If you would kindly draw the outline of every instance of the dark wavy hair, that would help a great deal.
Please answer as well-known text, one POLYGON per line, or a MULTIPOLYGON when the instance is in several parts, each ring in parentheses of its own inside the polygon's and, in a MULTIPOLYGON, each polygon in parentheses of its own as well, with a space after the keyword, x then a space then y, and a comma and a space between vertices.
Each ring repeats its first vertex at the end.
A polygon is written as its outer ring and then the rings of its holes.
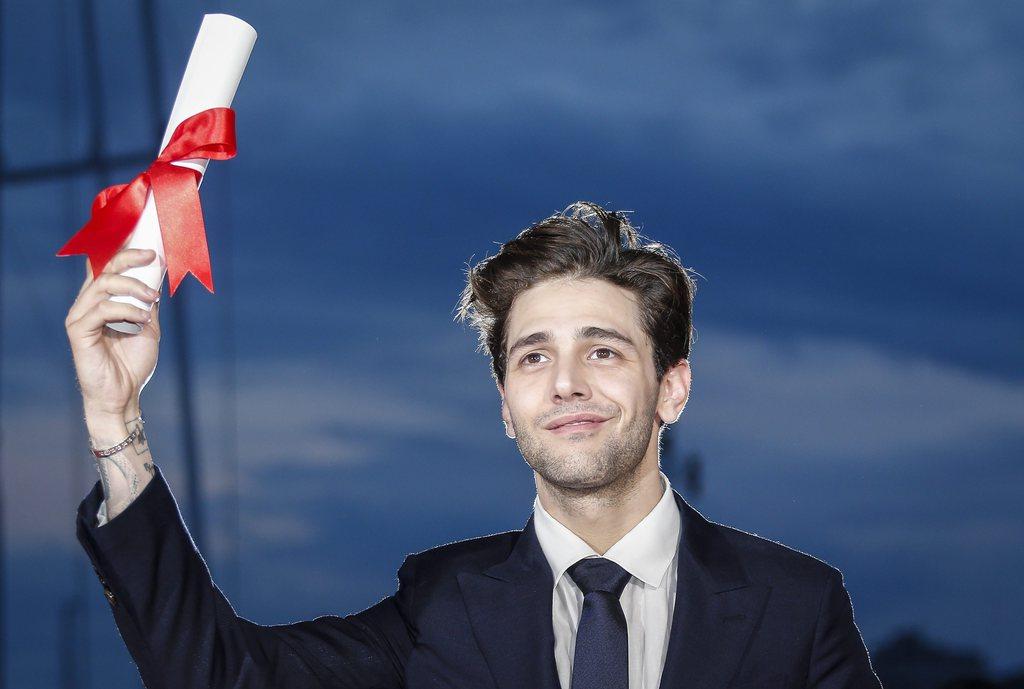
POLYGON ((696 283, 670 246, 656 242, 640 243, 647 240, 630 223, 623 212, 606 210, 595 203, 580 201, 520 232, 517 237, 503 244, 496 255, 483 259, 467 270, 467 280, 458 302, 455 319, 461 323, 468 321, 479 334, 478 352, 489 352, 494 380, 504 385, 507 363, 505 355, 508 316, 514 301, 521 292, 545 280, 564 277, 575 279, 598 278, 629 290, 636 296, 640 308, 642 327, 652 343, 656 374, 659 384, 667 369, 689 356, 696 333, 692 325, 692 307, 696 283))

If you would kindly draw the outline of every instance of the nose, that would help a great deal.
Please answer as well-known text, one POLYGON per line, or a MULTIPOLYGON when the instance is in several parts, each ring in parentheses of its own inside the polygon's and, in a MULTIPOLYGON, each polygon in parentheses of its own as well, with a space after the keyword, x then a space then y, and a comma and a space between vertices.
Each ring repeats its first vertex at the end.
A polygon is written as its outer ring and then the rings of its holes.
POLYGON ((591 391, 587 375, 586 367, 572 357, 560 357, 552 368, 553 373, 552 390, 552 401, 562 402, 588 400, 591 396, 591 391))

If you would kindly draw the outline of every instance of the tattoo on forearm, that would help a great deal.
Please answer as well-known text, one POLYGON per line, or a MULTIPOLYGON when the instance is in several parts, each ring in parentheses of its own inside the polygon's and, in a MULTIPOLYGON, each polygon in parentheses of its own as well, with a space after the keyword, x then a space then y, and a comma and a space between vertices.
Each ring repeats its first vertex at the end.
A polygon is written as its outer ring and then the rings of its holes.
MULTIPOLYGON (((124 502, 110 508, 119 511, 122 505, 126 506, 138 496, 139 490, 139 476, 126 453, 134 452, 137 457, 150 454, 148 441, 145 435, 142 421, 135 421, 129 428, 129 432, 134 432, 138 427, 138 434, 132 443, 121 451, 103 458, 96 458, 96 464, 105 497, 111 495, 111 486, 110 482, 112 467, 120 473, 128 485, 128 497, 124 502)), ((149 459, 142 464, 144 468, 151 476, 155 475, 154 463, 149 459)))
MULTIPOLYGON (((139 431, 138 435, 133 443, 133 447, 137 455, 141 456, 145 454, 150 454, 148 439, 145 434, 144 426, 141 421, 137 421, 135 425, 139 426, 139 431)), ((150 461, 145 461, 142 466, 151 476, 155 475, 154 464, 150 461)), ((128 429, 131 431, 135 427, 128 429)))
POLYGON ((111 493, 109 473, 110 457, 105 458, 95 458, 96 468, 99 474, 104 495, 105 495, 108 499, 111 493))
POLYGON ((140 421, 135 421, 133 426, 129 427, 129 432, 134 431, 135 427, 139 428, 138 434, 132 445, 138 455, 149 454, 149 449, 148 440, 145 434, 144 424, 140 421))
POLYGON ((96 464, 104 494, 108 499, 111 495, 111 479, 113 470, 117 470, 128 484, 128 503, 137 497, 139 478, 137 473, 125 455, 126 448, 120 452, 101 458, 96 458, 96 464))

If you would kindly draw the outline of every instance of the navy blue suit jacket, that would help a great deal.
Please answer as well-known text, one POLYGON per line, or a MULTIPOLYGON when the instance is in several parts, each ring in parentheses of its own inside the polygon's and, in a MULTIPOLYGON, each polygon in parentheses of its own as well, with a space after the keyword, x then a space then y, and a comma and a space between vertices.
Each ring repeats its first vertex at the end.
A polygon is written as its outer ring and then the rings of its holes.
MULTIPOLYGON (((263 688, 558 689, 552 619, 553 576, 534 532, 532 516, 523 529, 447 544, 408 556, 398 571, 398 591, 361 612, 282 625, 260 625, 238 616, 213 581, 185 526, 160 470, 136 500, 106 526, 96 528, 95 515, 103 496, 98 482, 79 507, 76 532, 100 579, 120 633, 148 689, 263 688)), ((678 587, 661 689, 878 689, 881 685, 871 667, 840 571, 825 562, 766 539, 709 521, 674 492, 682 518, 678 587)))

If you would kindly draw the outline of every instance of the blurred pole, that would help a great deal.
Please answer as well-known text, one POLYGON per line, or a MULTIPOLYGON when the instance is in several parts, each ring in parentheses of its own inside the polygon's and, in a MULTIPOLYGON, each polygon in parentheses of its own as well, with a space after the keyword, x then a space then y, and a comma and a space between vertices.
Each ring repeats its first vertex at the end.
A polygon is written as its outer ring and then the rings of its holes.
MULTIPOLYGON (((57 657, 60 685, 64 689, 88 689, 91 685, 89 615, 89 586, 92 580, 92 573, 87 558, 81 557, 81 553, 74 553, 69 570, 72 576, 71 589, 64 602, 58 609, 58 640, 57 657)), ((83 451, 80 455, 75 449, 87 447, 82 431, 81 406, 72 362, 66 359, 69 387, 69 439, 71 464, 70 473, 70 505, 76 505, 81 499, 79 492, 85 483, 85 473, 93 464, 83 451)), ((61 152, 70 160, 73 153, 72 135, 74 112, 70 81, 73 64, 70 53, 72 8, 66 0, 61 8, 58 26, 62 68, 61 89, 61 152)), ((70 229, 76 226, 75 184, 73 178, 65 178, 62 199, 63 227, 70 229)), ((75 295, 78 287, 76 274, 67 270, 69 281, 67 294, 75 295)))
POLYGON ((56 618, 57 628, 58 686, 62 689, 76 689, 78 685, 79 674, 76 660, 78 656, 77 649, 78 643, 76 625, 66 623, 70 620, 74 620, 77 615, 77 602, 71 597, 66 597, 63 603, 58 606, 56 618))
MULTIPOLYGON (((102 72, 100 67, 94 6, 92 0, 81 0, 80 11, 83 65, 87 85, 88 128, 89 134, 87 156, 89 168, 95 175, 98 188, 104 188, 109 185, 111 176, 111 165, 105 156, 105 107, 100 95, 103 91, 102 72)), ((88 643, 89 634, 85 585, 87 574, 78 578, 79 583, 71 595, 59 609, 60 627, 58 638, 58 660, 62 687, 77 687, 78 678, 84 677, 86 687, 90 681, 87 660, 89 652, 88 646, 82 646, 82 654, 76 653, 80 642, 88 643), (76 628, 84 632, 84 640, 71 631, 76 628)), ((70 108, 70 89, 66 89, 64 94, 67 101, 66 108, 70 108)), ((77 488, 79 475, 77 469, 73 474, 73 486, 77 488)), ((72 427, 81 427, 81 421, 79 416, 72 427)), ((73 213, 73 204, 69 203, 67 214, 73 213)), ((65 112, 65 124, 70 120, 70 113, 65 112)), ((70 148, 70 141, 65 141, 66 148, 70 148)), ((61 12, 66 17, 69 12, 61 12)))
POLYGON ((683 460, 683 484, 688 495, 690 495, 694 501, 699 501, 704 492, 703 466, 704 466, 700 452, 689 452, 683 460))
POLYGON ((93 0, 81 0, 81 13, 83 48, 83 59, 88 95, 87 100, 89 111, 89 157, 91 166, 97 177, 101 189, 109 185, 110 173, 110 165, 104 156, 105 146, 105 107, 100 95, 103 91, 102 73, 100 68, 97 41, 93 0))
POLYGON ((703 471, 703 459, 699 452, 693 451, 680 458, 676 445, 675 438, 671 426, 663 432, 661 443, 661 452, 660 457, 662 469, 674 486, 678 486, 677 491, 690 502, 698 502, 704 491, 703 471))
MULTIPOLYGON (((3 406, 3 369, 4 353, 3 344, 4 302, 3 297, 4 253, 3 242, 4 185, 0 183, 0 689, 6 687, 6 641, 8 637, 6 630, 6 551, 5 532, 3 488, 4 484, 2 473, 3 458, 2 454, 3 442, 2 412, 3 406)), ((4 8, 0 0, 0 180, 4 179, 2 173, 5 167, 3 125, 4 101, 3 97, 5 84, 3 54, 5 21, 4 8)))

